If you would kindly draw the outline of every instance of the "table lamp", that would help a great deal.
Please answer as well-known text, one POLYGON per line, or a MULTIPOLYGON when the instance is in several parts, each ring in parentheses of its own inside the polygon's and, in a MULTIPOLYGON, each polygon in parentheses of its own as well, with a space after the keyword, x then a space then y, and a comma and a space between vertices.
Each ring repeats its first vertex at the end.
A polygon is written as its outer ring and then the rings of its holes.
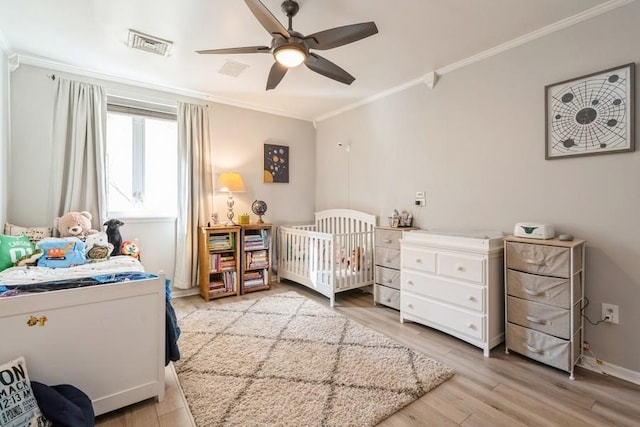
POLYGON ((216 184, 216 190, 222 192, 228 192, 227 205, 228 209, 227 216, 228 220, 226 225, 233 225, 234 212, 233 211, 234 201, 232 193, 235 192, 245 192, 245 186, 241 175, 236 172, 224 172, 219 175, 216 184))

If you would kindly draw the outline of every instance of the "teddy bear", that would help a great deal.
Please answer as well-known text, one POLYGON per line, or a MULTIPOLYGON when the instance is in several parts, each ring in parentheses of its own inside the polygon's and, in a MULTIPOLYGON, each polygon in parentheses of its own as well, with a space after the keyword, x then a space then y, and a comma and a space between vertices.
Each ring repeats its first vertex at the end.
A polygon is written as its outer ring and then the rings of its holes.
POLYGON ((75 237, 82 239, 88 235, 98 233, 98 230, 92 229, 91 226, 92 215, 87 211, 82 211, 80 212, 66 212, 63 216, 56 218, 55 223, 56 229, 58 230, 60 237, 75 237))

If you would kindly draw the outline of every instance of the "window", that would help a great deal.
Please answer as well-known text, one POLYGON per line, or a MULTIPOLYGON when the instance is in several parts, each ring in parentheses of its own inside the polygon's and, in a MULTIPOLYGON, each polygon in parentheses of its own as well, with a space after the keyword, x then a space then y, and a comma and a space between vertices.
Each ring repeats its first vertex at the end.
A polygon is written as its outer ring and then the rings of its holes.
POLYGON ((166 112, 114 104, 109 102, 107 114, 107 172, 108 178, 107 195, 108 217, 175 217, 177 213, 177 128, 176 115, 166 112))

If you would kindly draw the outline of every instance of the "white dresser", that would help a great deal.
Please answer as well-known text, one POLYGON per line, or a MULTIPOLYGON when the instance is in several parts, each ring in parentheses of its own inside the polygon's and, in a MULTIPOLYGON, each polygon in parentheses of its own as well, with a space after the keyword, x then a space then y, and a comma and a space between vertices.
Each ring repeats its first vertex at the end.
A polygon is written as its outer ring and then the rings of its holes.
POLYGON ((409 320, 440 330, 481 348, 485 357, 489 357, 490 349, 504 341, 503 237, 501 232, 487 232, 452 233, 418 230, 404 233, 401 243, 401 321, 409 320))
POLYGON ((541 362, 569 372, 570 378, 574 379, 574 367, 582 353, 582 345, 583 323, 581 313, 584 291, 584 273, 585 241, 578 239, 571 241, 562 241, 555 239, 540 240, 512 237, 506 237, 505 242, 506 298, 506 353, 511 350, 541 362))
POLYGON ((404 231, 414 230, 414 228, 382 227, 375 227, 375 251, 374 298, 375 303, 382 304, 398 310, 400 309, 400 241, 404 231))

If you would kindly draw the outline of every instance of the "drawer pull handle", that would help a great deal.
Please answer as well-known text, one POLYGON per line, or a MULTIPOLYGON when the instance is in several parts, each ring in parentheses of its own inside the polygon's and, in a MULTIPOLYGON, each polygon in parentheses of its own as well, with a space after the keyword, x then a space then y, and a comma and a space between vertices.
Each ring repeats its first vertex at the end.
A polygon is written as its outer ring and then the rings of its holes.
POLYGON ((470 295, 467 297, 468 301, 475 301, 475 300, 474 296, 470 295))
POLYGON ((416 258, 415 262, 418 263, 422 263, 422 260, 420 258, 416 258))
POLYGON ((382 260, 385 262, 383 263, 390 263, 391 261, 390 259, 386 258, 382 260))
POLYGON ((408 279, 407 284, 413 286, 414 284, 410 279, 409 281, 408 279))
POLYGON ((40 316, 39 318, 32 315, 31 315, 27 321, 26 323, 29 327, 36 326, 43 327, 47 321, 48 320, 46 316, 44 315, 40 316))
POLYGON ((540 354, 538 355, 542 355, 544 354, 544 350, 542 349, 538 349, 528 344, 526 346, 529 351, 533 353, 540 354))
POLYGON ((546 294, 546 292, 542 291, 537 291, 526 288, 524 288, 524 292, 529 295, 532 296, 545 296, 546 294))
POLYGON ((412 304, 408 304, 408 308, 413 309, 414 308, 412 304))
POLYGON ((529 321, 533 323, 541 324, 542 325, 546 325, 548 324, 547 320, 541 319, 531 316, 527 315, 526 318, 529 321))
POLYGON ((391 298, 386 298, 385 301, 389 303, 391 302, 391 298))
POLYGON ((392 283, 392 279, 385 279, 385 283, 390 283, 388 284, 392 283))
POLYGON ((464 266, 460 265, 459 264, 456 268, 457 271, 464 272, 465 270, 464 266))
POLYGON ((476 327, 473 323, 469 322, 467 324, 467 328, 475 330, 476 328, 476 327))
POLYGON ((539 266, 544 266, 545 264, 545 262, 543 261, 539 261, 532 259, 527 259, 524 261, 528 264, 539 266))
POLYGON ((388 244, 393 242, 391 241, 393 240, 388 239, 385 239, 383 242, 388 244))

